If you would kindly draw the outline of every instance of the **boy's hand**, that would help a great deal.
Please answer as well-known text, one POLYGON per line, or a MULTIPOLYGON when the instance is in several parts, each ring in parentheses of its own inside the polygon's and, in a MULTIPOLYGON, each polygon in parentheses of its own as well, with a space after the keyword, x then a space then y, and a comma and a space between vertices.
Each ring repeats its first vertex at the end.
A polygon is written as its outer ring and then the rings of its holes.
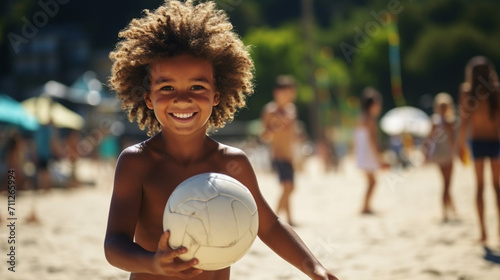
POLYGON ((160 238, 157 251, 154 257, 154 264, 157 274, 169 276, 173 276, 178 277, 182 279, 189 279, 194 277, 198 275, 203 272, 202 270, 193 268, 194 265, 198 264, 198 259, 193 259, 186 262, 181 261, 177 257, 187 252, 187 249, 183 247, 178 248, 174 250, 168 245, 168 241, 170 236, 170 232, 166 231, 160 238))

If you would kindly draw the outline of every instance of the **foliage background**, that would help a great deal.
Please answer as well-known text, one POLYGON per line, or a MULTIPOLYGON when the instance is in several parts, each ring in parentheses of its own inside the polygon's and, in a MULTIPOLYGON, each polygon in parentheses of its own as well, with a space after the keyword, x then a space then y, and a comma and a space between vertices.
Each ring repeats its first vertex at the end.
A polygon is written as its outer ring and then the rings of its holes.
MULTIPOLYGON (((474 55, 487 55, 497 66, 500 60, 500 2, 491 0, 444 0, 398 1, 366 0, 346 1, 314 0, 314 55, 316 80, 321 108, 321 121, 327 125, 343 125, 346 116, 354 116, 357 105, 356 97, 365 86, 372 86, 380 90, 384 98, 384 111, 394 106, 390 90, 390 80, 387 33, 383 27, 373 36, 368 36, 369 42, 352 55, 352 62, 345 57, 340 47, 342 43, 354 46, 357 30, 364 31, 368 23, 378 20, 372 14, 383 13, 391 5, 396 5, 403 10, 397 15, 400 39, 403 94, 408 104, 428 110, 431 96, 446 90, 456 99, 459 84, 464 80, 464 65, 474 55)), ((236 29, 246 43, 252 46, 252 53, 256 66, 256 93, 249 101, 248 108, 239 113, 238 120, 251 120, 259 117, 261 107, 271 99, 272 86, 276 76, 280 74, 294 74, 300 83, 298 103, 301 117, 307 124, 309 103, 314 99, 313 88, 309 82, 305 58, 306 49, 303 29, 301 0, 217 0, 218 5, 227 11, 236 29)), ((90 0, 86 1, 73 0, 60 7, 58 14, 50 19, 49 25, 58 24, 76 24, 82 27, 88 35, 92 51, 110 51, 117 40, 117 33, 134 17, 139 16, 144 8, 155 9, 162 0, 124 1, 113 0, 103 1, 90 0)), ((37 0, 8 0, 0 2, 0 75, 7 76, 12 70, 12 58, 15 54, 6 36, 10 32, 19 30, 23 24, 22 17, 28 18, 40 9, 37 0)))

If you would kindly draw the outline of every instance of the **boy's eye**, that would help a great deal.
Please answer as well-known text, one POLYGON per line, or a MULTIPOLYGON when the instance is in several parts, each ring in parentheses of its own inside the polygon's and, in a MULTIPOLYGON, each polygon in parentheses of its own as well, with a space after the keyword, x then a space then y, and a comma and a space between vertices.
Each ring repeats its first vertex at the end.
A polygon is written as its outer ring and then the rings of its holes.
POLYGON ((171 91, 175 89, 171 86, 164 86, 159 89, 162 91, 171 91))
POLYGON ((191 87, 191 90, 198 91, 196 90, 201 90, 206 89, 202 86, 200 85, 195 85, 191 87))

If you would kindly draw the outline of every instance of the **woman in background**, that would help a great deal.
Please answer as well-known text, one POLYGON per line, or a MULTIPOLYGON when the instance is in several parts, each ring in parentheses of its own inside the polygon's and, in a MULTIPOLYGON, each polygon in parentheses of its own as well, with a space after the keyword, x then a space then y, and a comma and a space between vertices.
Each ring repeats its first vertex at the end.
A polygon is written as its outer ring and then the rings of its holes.
POLYGON ((382 105, 382 99, 379 92, 372 88, 368 87, 363 90, 361 98, 361 114, 354 132, 354 148, 356 157, 357 165, 366 175, 368 184, 361 212, 363 214, 373 214, 371 206, 371 202, 376 183, 375 174, 376 171, 382 167, 382 161, 381 150, 378 143, 377 136, 377 119, 381 111, 382 105))
POLYGON ((436 95, 434 102, 434 113, 432 116, 432 129, 427 142, 432 143, 432 144, 428 153, 429 160, 438 165, 443 179, 443 194, 442 198, 443 208, 443 222, 449 222, 450 213, 456 220, 457 216, 456 211, 450 193, 450 187, 453 165, 453 159, 455 152, 455 132, 454 128, 455 120, 455 111, 452 97, 447 93, 442 92, 436 95))
POLYGON ((458 148, 459 146, 459 152, 462 157, 466 154, 467 147, 466 146, 467 134, 469 139, 475 169, 477 190, 476 199, 476 203, 479 220, 480 230, 480 243, 486 243, 487 239, 487 234, 485 224, 483 195, 484 189, 484 171, 486 159, 489 159, 492 176, 493 185, 496 198, 499 221, 498 228, 500 237, 500 91, 498 81, 498 76, 490 60, 482 56, 475 56, 467 64, 465 70, 465 81, 460 87, 460 126, 458 148))

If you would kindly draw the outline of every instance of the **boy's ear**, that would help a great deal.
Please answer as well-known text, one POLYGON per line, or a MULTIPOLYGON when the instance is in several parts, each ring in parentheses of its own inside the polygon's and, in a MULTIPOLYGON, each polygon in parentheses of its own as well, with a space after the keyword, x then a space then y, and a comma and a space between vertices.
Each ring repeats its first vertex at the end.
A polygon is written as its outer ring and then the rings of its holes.
POLYGON ((217 91, 216 90, 213 102, 213 106, 217 106, 219 104, 220 100, 220 93, 217 91))
POLYGON ((148 108, 152 110, 153 108, 153 106, 152 101, 150 97, 150 93, 146 93, 144 96, 144 99, 146 104, 148 108))

